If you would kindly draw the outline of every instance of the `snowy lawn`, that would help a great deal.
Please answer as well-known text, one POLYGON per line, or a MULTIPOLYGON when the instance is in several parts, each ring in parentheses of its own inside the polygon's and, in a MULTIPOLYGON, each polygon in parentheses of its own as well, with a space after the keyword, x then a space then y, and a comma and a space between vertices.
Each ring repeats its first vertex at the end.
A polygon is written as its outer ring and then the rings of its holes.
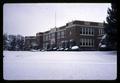
POLYGON ((3 76, 5 80, 115 80, 117 77, 117 52, 113 51, 106 52, 100 51, 85 51, 75 52, 61 51, 39 52, 21 51, 3 51, 3 57, 4 55, 3 62, 3 76))

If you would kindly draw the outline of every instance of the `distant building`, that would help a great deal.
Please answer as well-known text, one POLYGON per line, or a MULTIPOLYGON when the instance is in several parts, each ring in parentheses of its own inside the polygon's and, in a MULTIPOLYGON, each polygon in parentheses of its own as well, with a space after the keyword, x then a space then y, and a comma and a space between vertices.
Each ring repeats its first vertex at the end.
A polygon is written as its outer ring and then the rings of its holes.
POLYGON ((26 36, 25 39, 25 50, 36 49, 37 49, 38 44, 37 46, 36 36, 26 36))

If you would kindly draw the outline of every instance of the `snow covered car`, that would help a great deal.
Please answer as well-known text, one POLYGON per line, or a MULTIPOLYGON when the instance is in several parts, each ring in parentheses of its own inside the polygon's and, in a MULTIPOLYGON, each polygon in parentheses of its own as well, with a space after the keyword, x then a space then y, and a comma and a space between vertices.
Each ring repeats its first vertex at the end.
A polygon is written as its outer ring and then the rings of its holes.
POLYGON ((39 50, 32 49, 29 51, 36 52, 39 50))
POLYGON ((106 51, 108 49, 105 44, 101 44, 99 47, 99 50, 102 51, 106 51))
POLYGON ((44 52, 46 50, 43 49, 40 51, 44 52))
POLYGON ((71 51, 79 51, 79 46, 72 46, 71 49, 71 51))
POLYGON ((47 49, 47 51, 54 51, 52 50, 54 49, 51 48, 47 49))
POLYGON ((64 51, 64 48, 58 48, 60 49, 56 49, 59 51, 64 51))
POLYGON ((57 47, 55 47, 54 46, 53 51, 57 51, 57 47))
POLYGON ((102 39, 99 44, 99 50, 101 51, 105 51, 109 50, 109 47, 108 49, 106 45, 107 43, 106 39, 107 35, 106 33, 102 38, 102 39))
POLYGON ((67 51, 70 49, 68 48, 63 49, 66 51, 67 51))

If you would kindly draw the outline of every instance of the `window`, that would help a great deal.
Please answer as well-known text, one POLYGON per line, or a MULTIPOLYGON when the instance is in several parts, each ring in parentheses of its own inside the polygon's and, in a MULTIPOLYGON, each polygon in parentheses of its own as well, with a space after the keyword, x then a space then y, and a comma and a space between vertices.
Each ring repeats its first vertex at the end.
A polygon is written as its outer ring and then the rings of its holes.
POLYGON ((46 41, 46 35, 44 35, 43 40, 46 41))
POLYGON ((94 29, 92 27, 92 36, 94 33, 94 29))
POLYGON ((83 28, 83 34, 85 34, 85 28, 83 28))
POLYGON ((85 42, 83 42, 83 47, 85 44, 85 42))
POLYGON ((46 40, 48 40, 48 35, 46 35, 46 40))
POLYGON ((49 41, 51 38, 50 33, 49 35, 49 41))
POLYGON ((60 32, 58 32, 57 35, 57 39, 60 39, 60 32))
POLYGON ((82 28, 80 28, 80 34, 82 34, 82 28))
POLYGON ((61 38, 64 38, 64 31, 61 31, 61 38))
POLYGON ((45 36, 43 36, 43 41, 45 41, 45 36))
POLYGON ((89 27, 90 28, 84 28, 86 27, 80 29, 80 34, 85 35, 94 35, 94 29, 89 27))
POLYGON ((101 35, 101 29, 99 29, 99 35, 101 35))
POLYGON ((51 38, 55 38, 55 33, 52 33, 51 36, 51 38))
POLYGON ((84 28, 85 33, 83 34, 86 34, 86 28, 84 28))
POLYGON ((82 43, 80 40, 80 45, 81 47, 82 43))
POLYGON ((81 39, 80 40, 80 46, 87 47, 93 47, 94 45, 94 40, 92 39, 87 38, 83 38, 81 39))
POLYGON ((88 28, 86 28, 86 33, 88 36, 88 28))
POLYGON ((92 39, 90 39, 90 47, 92 44, 92 39))
POLYGON ((91 31, 93 31, 91 27, 90 32, 90 34, 94 33, 91 31))
POLYGON ((88 34, 90 34, 90 28, 88 28, 88 34))
POLYGON ((88 39, 88 46, 90 46, 90 39, 88 39))
POLYGON ((92 38, 92 46, 94 46, 94 40, 92 38))
POLYGON ((88 46, 88 39, 86 39, 86 46, 88 46))
POLYGON ((72 34, 70 30, 70 36, 72 34))
POLYGON ((104 33, 103 29, 99 29, 99 35, 103 35, 104 33))
POLYGON ((104 29, 101 29, 102 33, 101 31, 102 35, 104 34, 104 29))

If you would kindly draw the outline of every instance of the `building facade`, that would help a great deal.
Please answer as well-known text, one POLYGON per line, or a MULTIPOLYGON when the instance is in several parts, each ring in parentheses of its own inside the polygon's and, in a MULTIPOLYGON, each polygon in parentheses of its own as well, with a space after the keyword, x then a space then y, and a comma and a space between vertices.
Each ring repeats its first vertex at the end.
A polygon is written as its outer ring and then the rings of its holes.
POLYGON ((25 50, 36 49, 37 49, 38 44, 37 43, 36 36, 25 36, 25 50))
POLYGON ((51 49, 55 47, 56 47, 57 42, 56 38, 57 40, 57 31, 56 33, 57 29, 58 28, 52 28, 52 29, 43 33, 43 49, 51 49))
POLYGON ((76 20, 68 23, 64 26, 58 27, 59 28, 54 28, 50 30, 45 32, 44 34, 43 32, 43 48, 45 49, 57 47, 58 48, 70 48, 75 45, 78 46, 79 46, 80 50, 98 50, 98 46, 102 36, 104 35, 104 30, 103 23, 92 22, 84 21, 80 21, 76 20))
POLYGON ((63 26, 55 28, 51 28, 51 29, 47 31, 42 33, 40 32, 35 35, 37 36, 33 36, 25 37, 25 42, 26 48, 32 48, 32 47, 34 48, 47 50, 57 48, 57 49, 61 48, 65 49, 67 48, 71 48, 73 46, 77 46, 81 49, 79 50, 98 50, 99 43, 101 39, 104 34, 104 28, 103 23, 94 22, 84 21, 75 20, 75 21, 70 22, 63 26))
POLYGON ((40 33, 36 33, 36 37, 37 49, 38 49, 42 50, 43 48, 43 33, 39 32, 40 33))

